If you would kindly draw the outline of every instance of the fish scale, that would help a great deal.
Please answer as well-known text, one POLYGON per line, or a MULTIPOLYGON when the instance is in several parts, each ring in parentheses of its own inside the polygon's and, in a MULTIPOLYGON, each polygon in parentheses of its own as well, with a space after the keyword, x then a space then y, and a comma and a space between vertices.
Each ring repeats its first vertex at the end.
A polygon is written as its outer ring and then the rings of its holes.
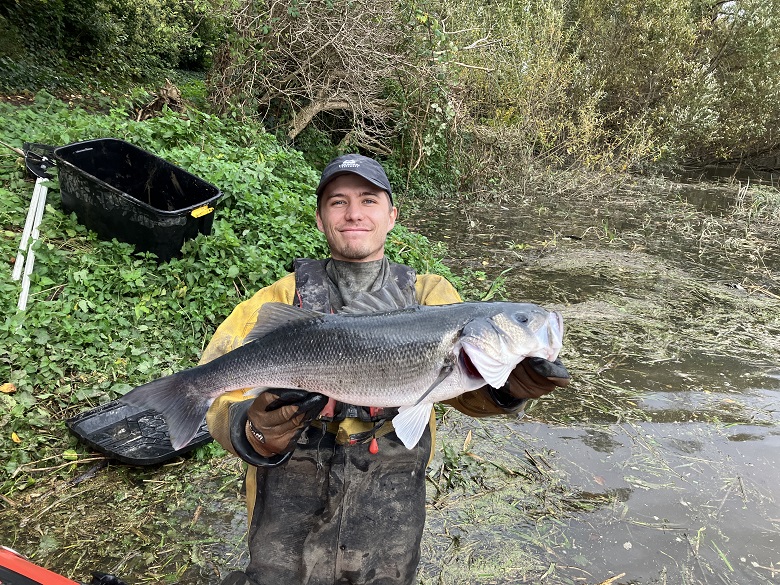
MULTIPOLYGON (((442 338, 441 326, 421 331, 419 325, 430 324, 430 320, 418 319, 420 308, 386 315, 365 315, 307 323, 283 328, 264 337, 264 346, 272 348, 262 353, 262 362, 254 348, 247 346, 237 368, 242 370, 238 387, 258 386, 293 387, 324 393, 340 401, 357 404, 366 402, 373 406, 397 406, 414 404, 417 398, 406 390, 409 384, 420 387, 420 395, 435 379, 441 366, 453 347, 442 338), (309 348, 319 348, 314 354, 309 348), (434 371, 432 363, 440 365, 434 371)), ((448 324, 453 331, 462 325, 458 320, 448 324)), ((215 377, 225 376, 221 370, 215 377)))

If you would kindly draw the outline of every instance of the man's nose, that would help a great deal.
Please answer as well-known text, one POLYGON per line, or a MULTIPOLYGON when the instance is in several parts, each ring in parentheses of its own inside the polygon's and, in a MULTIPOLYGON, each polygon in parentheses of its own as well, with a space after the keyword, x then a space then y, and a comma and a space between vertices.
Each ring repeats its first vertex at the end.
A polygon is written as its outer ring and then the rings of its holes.
POLYGON ((345 217, 349 220, 357 220, 363 217, 362 209, 359 203, 351 202, 347 206, 345 217))

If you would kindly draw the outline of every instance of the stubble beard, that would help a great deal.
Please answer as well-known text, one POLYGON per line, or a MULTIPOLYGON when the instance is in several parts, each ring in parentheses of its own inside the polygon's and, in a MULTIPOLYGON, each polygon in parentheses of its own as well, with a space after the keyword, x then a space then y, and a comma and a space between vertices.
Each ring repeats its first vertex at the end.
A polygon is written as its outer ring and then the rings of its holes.
POLYGON ((338 249, 334 248, 335 251, 342 257, 348 260, 355 261, 361 261, 372 255, 377 251, 365 244, 345 244, 338 249))
POLYGON ((381 251, 383 255, 386 238, 380 242, 377 249, 377 243, 373 241, 346 241, 335 238, 333 242, 329 242, 331 253, 335 252, 347 261, 363 261, 372 256, 376 255, 377 251, 381 251))

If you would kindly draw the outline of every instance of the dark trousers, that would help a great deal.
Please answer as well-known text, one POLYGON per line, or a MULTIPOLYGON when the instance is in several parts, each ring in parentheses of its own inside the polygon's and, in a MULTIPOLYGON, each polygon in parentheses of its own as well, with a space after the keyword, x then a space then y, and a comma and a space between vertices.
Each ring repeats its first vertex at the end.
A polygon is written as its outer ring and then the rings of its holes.
POLYGON ((336 443, 334 435, 313 428, 307 433, 308 443, 299 445, 291 459, 284 465, 274 468, 258 468, 256 500, 249 533, 250 563, 245 573, 253 585, 413 585, 420 556, 420 545, 425 518, 425 473, 431 447, 431 436, 428 430, 414 449, 407 450, 393 432, 378 439, 379 453, 369 454, 368 443, 344 447, 336 443))

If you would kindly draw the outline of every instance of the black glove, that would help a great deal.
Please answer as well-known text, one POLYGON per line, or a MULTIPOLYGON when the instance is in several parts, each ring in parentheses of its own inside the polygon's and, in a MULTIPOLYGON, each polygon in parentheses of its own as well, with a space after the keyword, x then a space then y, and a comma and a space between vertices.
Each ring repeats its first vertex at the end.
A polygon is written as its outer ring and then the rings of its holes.
POLYGON ((243 401, 230 406, 231 441, 236 451, 244 460, 254 465, 263 466, 277 465, 287 460, 295 448, 297 441, 304 429, 308 427, 324 407, 328 400, 325 395, 294 389, 272 389, 262 393, 252 401, 243 401))
POLYGON ((538 357, 528 357, 521 361, 510 374, 508 381, 508 392, 516 398, 538 398, 553 391, 559 387, 566 387, 570 382, 570 375, 559 358, 552 362, 538 357))
POLYGON ((526 399, 538 398, 551 392, 560 387, 566 387, 570 382, 570 375, 559 358, 552 362, 538 357, 528 357, 521 361, 510 374, 505 385, 500 389, 489 388, 489 393, 494 402, 499 406, 510 410, 518 408, 526 399))

